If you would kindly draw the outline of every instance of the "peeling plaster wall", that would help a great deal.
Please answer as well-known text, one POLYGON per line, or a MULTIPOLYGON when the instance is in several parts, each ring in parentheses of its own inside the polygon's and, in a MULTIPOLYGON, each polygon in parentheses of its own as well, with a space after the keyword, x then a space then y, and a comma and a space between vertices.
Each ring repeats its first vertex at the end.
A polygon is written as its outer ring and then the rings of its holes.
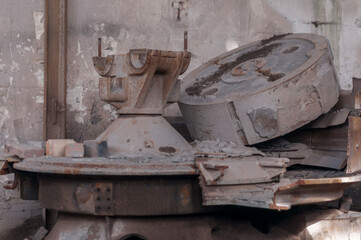
POLYGON ((39 201, 34 201, 22 200, 19 196, 19 192, 15 190, 6 189, 2 186, 11 184, 14 179, 14 174, 7 174, 9 175, 0 176, 0 239, 6 239, 10 240, 23 239, 28 236, 34 234, 37 229, 41 226, 41 221, 42 209, 38 202, 39 201))
POLYGON ((342 88, 350 90, 352 77, 361 77, 360 59, 358 55, 361 50, 361 6, 358 0, 339 1, 325 0, 231 0, 227 1, 211 0, 187 0, 181 5, 178 1, 166 0, 149 2, 144 0, 126 2, 119 0, 78 0, 69 2, 68 67, 68 89, 67 136, 79 141, 94 138, 101 133, 116 115, 113 107, 100 101, 98 95, 98 76, 93 69, 91 57, 97 54, 97 38, 101 36, 103 43, 103 55, 125 52, 132 48, 152 48, 170 50, 181 50, 183 46, 183 31, 187 29, 189 41, 188 47, 192 54, 192 60, 188 72, 208 60, 224 52, 253 41, 269 37, 275 34, 305 32, 321 34, 327 37, 331 43, 342 88))
MULTIPOLYGON (((44 80, 43 57, 44 53, 43 49, 44 43, 44 13, 43 0, 1 0, 0 15, 0 150, 7 141, 17 142, 24 137, 29 140, 42 140, 43 118, 43 104, 44 100, 43 95, 44 80)), ((41 224, 41 217, 42 209, 37 201, 27 201, 19 199, 19 192, 16 190, 4 189, 2 185, 9 185, 8 180, 14 176, 9 175, 4 176, 0 176, 0 239, 23 239, 36 231, 41 224)))
POLYGON ((44 29, 44 9, 42 0, 20 0, 16 1, 10 0, 2 0, 0 11, 0 148, 8 141, 18 142, 17 135, 22 134, 29 140, 42 140, 43 108, 43 104, 44 100, 43 95, 44 80, 43 57, 44 53, 43 49, 44 43, 43 37, 44 29), (16 119, 21 119, 16 122, 21 124, 13 124, 16 119))

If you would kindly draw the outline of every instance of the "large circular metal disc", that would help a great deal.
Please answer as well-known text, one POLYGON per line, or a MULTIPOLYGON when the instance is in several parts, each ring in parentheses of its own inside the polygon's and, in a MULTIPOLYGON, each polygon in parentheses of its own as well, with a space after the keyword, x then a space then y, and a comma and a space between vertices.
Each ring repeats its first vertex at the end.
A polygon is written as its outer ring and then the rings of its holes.
POLYGON ((191 134, 197 140, 215 140, 230 141, 241 144, 253 144, 261 142, 280 136, 308 123, 329 110, 337 102, 339 93, 339 85, 332 62, 332 53, 326 38, 311 34, 288 34, 274 37, 247 45, 236 49, 219 56, 202 65, 186 76, 182 83, 180 107, 191 134))

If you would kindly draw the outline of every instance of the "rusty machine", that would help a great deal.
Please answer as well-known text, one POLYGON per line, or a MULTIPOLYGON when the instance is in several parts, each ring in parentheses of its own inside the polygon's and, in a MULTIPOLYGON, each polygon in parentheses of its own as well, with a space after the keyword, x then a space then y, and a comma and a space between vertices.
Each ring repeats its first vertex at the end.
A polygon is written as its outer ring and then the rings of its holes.
POLYGON ((331 162, 336 163, 333 172, 318 170, 302 169, 288 170, 294 163, 314 166, 324 153, 315 153, 304 144, 291 143, 277 138, 313 121, 331 110, 339 99, 339 87, 332 61, 333 55, 325 37, 309 34, 290 34, 270 38, 241 47, 213 59, 189 73, 179 86, 178 76, 186 71, 191 59, 191 53, 185 50, 177 52, 146 49, 133 49, 125 54, 93 57, 93 62, 96 70, 101 77, 99 83, 100 98, 118 108, 119 117, 97 138, 97 142, 107 142, 107 155, 79 158, 44 156, 24 159, 13 166, 19 178, 21 194, 24 199, 37 199, 44 208, 59 211, 57 222, 45 239, 57 240, 88 239, 217 239, 219 220, 211 214, 230 206, 237 206, 279 210, 286 210, 295 205, 332 201, 341 197, 345 188, 361 180, 361 174, 345 174, 346 151, 332 156, 331 162), (166 102, 178 102, 189 131, 196 142, 188 143, 162 115, 166 102), (260 145, 264 142, 271 144, 260 145))

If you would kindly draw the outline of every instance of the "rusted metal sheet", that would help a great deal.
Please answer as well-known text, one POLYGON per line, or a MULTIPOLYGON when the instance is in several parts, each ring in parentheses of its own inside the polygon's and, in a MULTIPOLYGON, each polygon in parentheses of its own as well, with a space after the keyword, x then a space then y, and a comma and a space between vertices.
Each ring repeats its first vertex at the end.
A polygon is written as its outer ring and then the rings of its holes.
POLYGON ((182 82, 180 107, 192 137, 198 140, 215 140, 230 141, 240 144, 253 144, 265 141, 288 133, 310 122, 329 110, 336 104, 339 94, 339 85, 332 62, 332 55, 326 38, 310 34, 295 34, 278 36, 241 47, 221 55, 200 66, 185 77, 182 82))
POLYGON ((231 205, 248 207, 269 209, 273 202, 274 194, 280 186, 284 186, 292 183, 287 179, 281 178, 280 182, 264 183, 253 184, 231 185, 217 186, 219 185, 206 185, 202 179, 200 179, 200 184, 202 191, 202 195, 203 205, 208 206, 218 206, 231 205))
POLYGON ((306 157, 308 158, 296 160, 298 159, 293 159, 290 161, 293 165, 298 164, 307 166, 311 166, 329 168, 339 170, 341 170, 345 168, 347 159, 346 152, 347 151, 332 151, 324 150, 312 149, 311 153, 306 157))
POLYGON ((347 151, 348 133, 348 123, 337 126, 335 126, 323 129, 300 129, 293 132, 283 137, 291 142, 298 143, 302 143, 313 149, 318 149, 338 151, 347 151))
POLYGON ((39 188, 39 201, 42 207, 64 212, 77 213, 95 215, 120 216, 144 216, 169 215, 190 214, 208 211, 208 208, 202 205, 201 193, 198 181, 198 176, 194 175, 174 176, 123 176, 119 177, 99 176, 73 176, 38 174, 39 188))
POLYGON ((21 160, 23 160, 16 156, 11 156, 11 155, 7 157, 5 161, 2 161, 1 165, 0 174, 0 175, 4 175, 15 172, 14 171, 13 164, 21 162, 21 160))
POLYGON ((350 109, 338 109, 340 110, 333 111, 327 112, 329 113, 324 114, 308 125, 307 126, 307 127, 312 128, 326 128, 332 126, 340 125, 346 122, 348 116, 350 112, 350 109))
POLYGON ((361 109, 361 79, 359 78, 353 78, 353 87, 352 91, 354 99, 354 109, 358 110, 361 109))
POLYGON ((349 176, 351 177, 346 176, 331 178, 321 176, 317 179, 307 179, 281 178, 279 182, 258 184, 218 186, 214 185, 210 186, 206 185, 202 179, 201 184, 203 204, 207 206, 230 205, 234 205, 261 208, 280 210, 287 210, 296 205, 300 205, 325 202, 335 200, 342 197, 344 189, 350 186, 350 185, 361 181, 361 175, 349 176))
POLYGON ((347 154, 348 158, 347 163, 347 167, 346 172, 349 173, 357 172, 361 170, 361 118, 359 117, 349 117, 348 143, 347 154))
POLYGON ((285 140, 281 139, 275 139, 263 144, 258 145, 259 150, 263 151, 268 157, 280 157, 289 158, 288 166, 296 165, 311 166, 321 167, 335 169, 339 170, 343 169, 346 165, 347 156, 346 155, 346 151, 322 150, 323 149, 312 149, 306 145, 301 143, 291 143, 285 140))
POLYGON ((197 161, 199 161, 197 164, 200 174, 203 178, 206 185, 232 185, 243 184, 260 183, 277 181, 286 170, 287 162, 290 160, 283 158, 252 157, 246 157, 244 158, 232 158, 224 159, 210 158, 204 159, 198 158, 197 161))
POLYGON ((314 203, 325 202, 335 200, 342 197, 344 189, 350 186, 351 184, 356 183, 361 181, 361 175, 354 175, 356 176, 332 178, 308 179, 301 179, 295 182, 285 186, 280 186, 274 195, 273 203, 269 208, 282 210, 291 208, 291 206, 296 205, 300 205, 314 203))
POLYGON ((47 111, 44 111, 44 140, 49 139, 65 138, 65 132, 66 125, 65 120, 66 98, 66 74, 67 62, 66 58, 67 54, 67 0, 46 0, 45 4, 45 68, 44 77, 45 81, 44 88, 44 107, 47 111))

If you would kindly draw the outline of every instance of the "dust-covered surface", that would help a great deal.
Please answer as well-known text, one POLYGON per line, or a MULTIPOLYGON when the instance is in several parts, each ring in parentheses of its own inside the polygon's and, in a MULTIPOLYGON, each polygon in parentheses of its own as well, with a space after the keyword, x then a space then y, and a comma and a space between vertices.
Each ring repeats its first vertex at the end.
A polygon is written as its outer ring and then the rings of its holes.
POLYGON ((7 141, 19 142, 24 138, 35 140, 41 140, 43 127, 44 79, 44 1, 40 0, 29 1, 27 0, 20 0, 15 2, 10 0, 1 0, 0 17, 0 150, 7 141))
MULTIPOLYGON (((200 79, 196 79, 196 81, 192 86, 185 89, 188 95, 194 96, 198 96, 202 93, 203 89, 205 89, 220 81, 223 74, 232 69, 236 66, 247 61, 254 59, 261 58, 265 57, 272 52, 272 50, 282 45, 281 43, 277 43, 273 44, 264 46, 262 45, 258 48, 245 53, 241 55, 234 61, 225 63, 220 65, 217 71, 205 77, 200 79)), ((270 73, 272 72, 265 73, 267 72, 261 72, 266 76, 273 81, 277 77, 270 73)))
POLYGON ((220 154, 224 156, 231 157, 243 157, 250 156, 254 155, 265 156, 265 154, 253 147, 248 147, 240 145, 238 145, 232 142, 226 142, 218 140, 212 141, 196 141, 192 143, 192 144, 197 156, 216 156, 220 154))

